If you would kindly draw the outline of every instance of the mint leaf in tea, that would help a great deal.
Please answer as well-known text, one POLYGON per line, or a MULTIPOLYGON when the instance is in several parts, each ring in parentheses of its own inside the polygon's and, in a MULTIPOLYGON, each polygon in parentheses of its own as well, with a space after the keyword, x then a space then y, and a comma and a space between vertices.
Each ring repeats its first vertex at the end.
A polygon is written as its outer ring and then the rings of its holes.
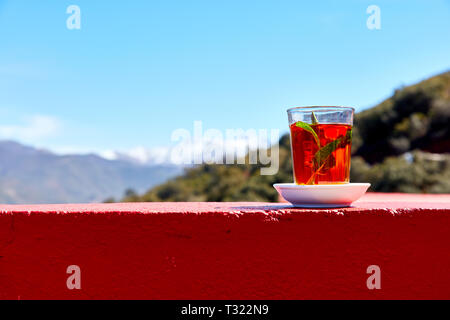
POLYGON ((301 121, 294 123, 290 126, 293 157, 293 167, 295 180, 297 184, 324 184, 349 183, 351 148, 351 144, 352 126, 345 124, 321 124, 317 122, 317 118, 312 114, 312 125, 301 121))

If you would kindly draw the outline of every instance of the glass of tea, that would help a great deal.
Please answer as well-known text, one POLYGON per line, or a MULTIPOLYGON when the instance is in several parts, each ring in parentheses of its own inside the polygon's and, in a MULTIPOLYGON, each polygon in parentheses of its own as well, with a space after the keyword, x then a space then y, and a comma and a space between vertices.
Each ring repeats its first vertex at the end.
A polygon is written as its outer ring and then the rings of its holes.
POLYGON ((349 183, 350 179, 351 144, 352 140, 352 130, 354 109, 349 107, 338 107, 316 106, 314 107, 300 107, 292 108, 287 111, 289 120, 294 179, 296 184, 301 185, 340 184, 349 183))

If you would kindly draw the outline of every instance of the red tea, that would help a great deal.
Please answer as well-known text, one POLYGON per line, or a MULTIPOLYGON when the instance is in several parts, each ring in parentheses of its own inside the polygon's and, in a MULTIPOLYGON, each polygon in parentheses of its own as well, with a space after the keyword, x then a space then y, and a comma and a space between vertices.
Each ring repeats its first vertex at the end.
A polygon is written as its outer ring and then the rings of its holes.
POLYGON ((308 124, 299 121, 290 125, 294 176, 296 184, 329 184, 348 183, 350 172, 351 142, 352 126, 345 124, 308 124))

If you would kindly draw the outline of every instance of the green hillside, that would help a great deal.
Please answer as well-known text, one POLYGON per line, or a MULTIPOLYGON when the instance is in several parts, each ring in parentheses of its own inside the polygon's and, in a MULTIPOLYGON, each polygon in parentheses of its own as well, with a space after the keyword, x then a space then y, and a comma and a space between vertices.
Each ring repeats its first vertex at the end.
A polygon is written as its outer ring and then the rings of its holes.
MULTIPOLYGON (((374 107, 358 113, 355 118, 351 180, 355 182, 372 182, 372 191, 396 192, 450 193, 450 154, 446 154, 450 149, 450 71, 416 84, 396 90, 393 96, 374 107)), ((289 136, 285 134, 280 141, 280 169, 277 175, 262 177, 259 173, 260 165, 203 165, 189 169, 183 175, 150 190, 141 196, 129 191, 123 201, 277 201, 278 196, 271 184, 281 182, 292 182, 292 173, 289 136)))
POLYGON ((381 162, 386 156, 396 156, 415 149, 438 153, 450 152, 450 71, 431 78, 414 85, 396 90, 393 96, 374 107, 357 114, 355 118, 355 123, 353 148, 356 154, 371 163, 381 162))

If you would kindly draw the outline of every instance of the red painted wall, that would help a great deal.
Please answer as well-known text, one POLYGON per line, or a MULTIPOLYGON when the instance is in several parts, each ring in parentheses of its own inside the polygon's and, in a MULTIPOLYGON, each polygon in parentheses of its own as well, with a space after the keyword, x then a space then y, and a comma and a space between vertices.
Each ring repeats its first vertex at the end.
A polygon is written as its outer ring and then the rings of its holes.
POLYGON ((0 206, 0 298, 5 299, 333 299, 384 299, 427 298, 450 299, 450 196, 427 196, 377 195, 369 194, 353 208, 326 210, 293 209, 284 204, 234 203, 179 203, 29 206, 0 206), (66 268, 70 265, 81 266, 81 290, 68 290, 66 268), (381 269, 381 290, 369 290, 365 283, 370 275, 365 272, 369 265, 378 265, 381 269))

